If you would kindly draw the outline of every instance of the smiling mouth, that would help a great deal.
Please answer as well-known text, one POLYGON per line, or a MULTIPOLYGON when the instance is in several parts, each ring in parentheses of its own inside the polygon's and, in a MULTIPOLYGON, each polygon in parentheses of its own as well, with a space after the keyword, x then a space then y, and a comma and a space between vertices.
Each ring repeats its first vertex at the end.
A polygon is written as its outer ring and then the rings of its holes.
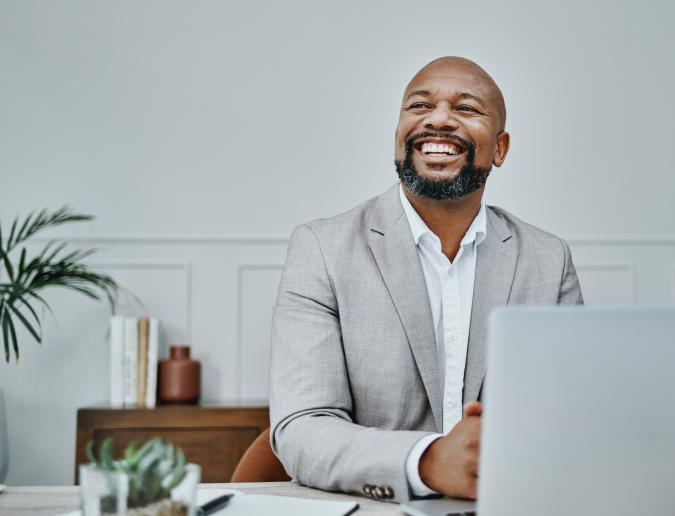
POLYGON ((423 160, 437 164, 448 162, 455 161, 456 157, 466 153, 466 148, 462 145, 456 142, 443 139, 422 139, 414 144, 414 148, 423 160))
POLYGON ((428 156, 438 155, 453 156, 461 154, 466 151, 464 148, 454 143, 448 142, 432 142, 427 141, 418 143, 414 146, 418 151, 428 156))

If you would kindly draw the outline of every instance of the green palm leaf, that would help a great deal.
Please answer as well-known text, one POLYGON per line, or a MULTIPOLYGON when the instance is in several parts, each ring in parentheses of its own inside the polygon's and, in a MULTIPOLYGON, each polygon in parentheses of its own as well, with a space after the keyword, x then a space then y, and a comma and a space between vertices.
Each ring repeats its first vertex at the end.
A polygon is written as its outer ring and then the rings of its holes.
POLYGON ((18 219, 15 219, 12 225, 9 238, 8 240, 7 249, 6 253, 8 254, 10 251, 12 247, 12 243, 18 219))
POLYGON ((34 318, 36 323, 41 330, 41 323, 40 319, 30 303, 23 297, 25 296, 21 296, 17 298, 18 303, 19 302, 30 311, 34 318))
POLYGON ((5 357, 6 361, 9 362, 10 356, 10 351, 9 344, 10 346, 9 337, 9 332, 8 327, 5 323, 5 307, 3 301, 1 306, 0 304, 0 326, 2 326, 3 342, 4 343, 5 357))
POLYGON ((2 257, 2 261, 4 266, 6 270, 10 281, 14 283, 14 269, 12 264, 7 253, 3 253, 2 257))
POLYGON ((45 229, 66 223, 90 220, 94 217, 88 215, 76 214, 70 213, 69 206, 64 206, 51 214, 46 210, 41 210, 36 216, 32 212, 25 220, 18 232, 15 231, 18 223, 18 218, 14 220, 7 243, 7 247, 5 251, 7 254, 18 245, 37 233, 45 229))
MULTIPOLYGON (((12 346, 14 351, 16 359, 18 363, 19 358, 18 341, 17 342, 16 330, 12 319, 7 310, 5 308, 5 318, 3 324, 9 328, 9 333, 11 337, 12 346)), ((4 325, 3 330, 4 332, 4 325)))
POLYGON ((29 258, 26 247, 21 248, 18 262, 13 262, 10 255, 18 246, 37 233, 60 224, 90 220, 91 216, 71 213, 69 207, 65 206, 52 213, 44 209, 37 213, 31 213, 22 223, 17 217, 12 223, 7 240, 3 240, 2 228, 0 223, 0 280, 2 271, 6 271, 8 282, 0 282, 0 321, 6 361, 10 359, 10 345, 18 361, 19 354, 15 320, 23 326, 39 344, 43 340, 41 320, 30 302, 36 301, 51 312, 51 308, 40 293, 48 287, 60 287, 75 291, 99 301, 104 295, 113 309, 116 303, 117 284, 110 276, 90 270, 82 261, 95 253, 96 249, 66 251, 67 243, 54 239, 49 241, 37 255, 29 258))
POLYGON ((31 323, 26 319, 24 315, 11 304, 8 304, 9 309, 14 313, 24 326, 39 343, 41 343, 42 339, 41 335, 36 332, 31 323))

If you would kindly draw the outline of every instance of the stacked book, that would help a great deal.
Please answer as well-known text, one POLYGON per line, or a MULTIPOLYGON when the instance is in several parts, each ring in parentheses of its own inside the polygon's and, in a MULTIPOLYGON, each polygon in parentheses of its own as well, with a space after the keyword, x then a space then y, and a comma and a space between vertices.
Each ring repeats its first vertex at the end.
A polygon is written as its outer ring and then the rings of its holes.
POLYGON ((112 406, 129 406, 152 407, 156 404, 158 350, 158 320, 153 318, 112 316, 111 320, 110 343, 110 402, 112 406))

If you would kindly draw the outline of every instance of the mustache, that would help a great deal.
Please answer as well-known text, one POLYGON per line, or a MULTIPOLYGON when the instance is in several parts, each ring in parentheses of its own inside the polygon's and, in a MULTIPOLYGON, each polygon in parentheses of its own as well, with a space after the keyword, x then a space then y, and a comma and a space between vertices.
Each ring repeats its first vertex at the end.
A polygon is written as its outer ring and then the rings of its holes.
POLYGON ((432 132, 430 131, 425 131, 410 136, 406 140, 406 152, 412 152, 412 148, 421 140, 428 138, 434 138, 443 139, 459 145, 471 154, 473 154, 475 147, 471 142, 461 137, 454 133, 445 131, 432 132))

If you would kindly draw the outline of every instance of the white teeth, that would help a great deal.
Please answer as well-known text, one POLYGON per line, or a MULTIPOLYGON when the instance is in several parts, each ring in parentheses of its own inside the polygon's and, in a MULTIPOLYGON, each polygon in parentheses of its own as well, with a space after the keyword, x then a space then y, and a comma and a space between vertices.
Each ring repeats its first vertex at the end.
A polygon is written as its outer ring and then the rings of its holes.
POLYGON ((421 148, 422 152, 427 154, 432 153, 445 153, 451 155, 455 155, 459 154, 459 149, 453 145, 432 143, 430 142, 423 143, 421 148))

